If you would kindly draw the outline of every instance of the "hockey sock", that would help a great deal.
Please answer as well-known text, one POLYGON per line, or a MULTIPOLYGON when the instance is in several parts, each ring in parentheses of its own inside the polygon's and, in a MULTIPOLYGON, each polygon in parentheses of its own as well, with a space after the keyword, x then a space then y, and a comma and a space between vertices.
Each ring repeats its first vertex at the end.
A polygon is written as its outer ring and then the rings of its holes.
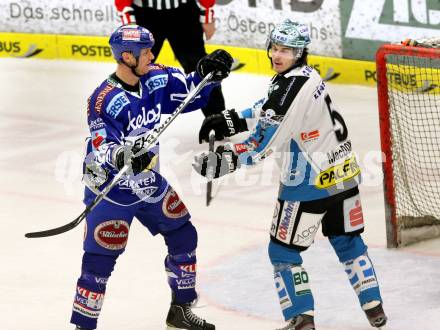
POLYGON ((286 321, 291 319, 299 314, 314 310, 314 302, 309 285, 309 280, 307 272, 301 265, 303 261, 298 250, 286 247, 271 241, 269 245, 268 251, 271 262, 274 267, 274 276, 275 284, 278 294, 283 315, 286 321))
POLYGON ((281 309, 285 319, 287 321, 302 313, 314 310, 314 300, 310 288, 308 275, 304 268, 300 265, 279 264, 274 266, 274 279, 280 302, 281 309))
POLYGON ((342 235, 338 236, 330 237, 330 241, 340 261, 344 266, 350 282, 358 297, 361 306, 372 301, 382 301, 378 283, 372 263, 367 253, 367 247, 364 243, 360 235, 350 236, 352 235, 342 235))
POLYGON ((165 267, 168 277, 168 282, 170 287, 173 292, 173 303, 188 303, 193 301, 197 298, 197 294, 195 290, 196 280, 196 255, 194 250, 193 252, 176 255, 168 255, 165 260, 165 267))
POLYGON ((83 260, 81 277, 78 279, 76 293, 74 300, 71 319, 71 323, 89 329, 95 329, 97 326, 97 322, 103 303, 107 281, 114 267, 117 256, 95 255, 97 254, 84 253, 83 260))
POLYGON ((379 287, 374 269, 370 259, 367 253, 344 263, 345 267, 345 271, 347 274, 350 282, 358 297, 361 306, 367 303, 375 300, 378 301, 382 301, 380 293, 379 287))

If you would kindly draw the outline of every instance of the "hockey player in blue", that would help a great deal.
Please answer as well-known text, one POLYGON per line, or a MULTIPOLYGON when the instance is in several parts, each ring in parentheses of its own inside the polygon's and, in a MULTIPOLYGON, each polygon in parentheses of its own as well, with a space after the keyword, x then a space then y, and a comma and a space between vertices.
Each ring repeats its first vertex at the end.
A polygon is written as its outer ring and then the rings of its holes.
POLYGON ((199 142, 208 141, 209 131, 215 130, 217 140, 248 130, 246 118, 255 118, 257 122, 249 137, 242 143, 220 145, 215 152, 198 154, 192 167, 203 176, 213 173, 214 178, 233 172, 243 164, 253 164, 272 154, 277 155, 276 159, 281 171, 279 194, 271 227, 268 251, 274 271, 275 284, 283 314, 287 324, 282 330, 306 330, 315 329, 314 318, 314 300, 310 289, 308 273, 302 265, 301 253, 313 243, 316 233, 321 223, 323 234, 328 238, 345 270, 362 307, 371 325, 378 328, 384 326, 387 320, 382 307, 382 300, 376 275, 365 245, 360 235, 364 229, 362 210, 358 187, 360 180, 360 170, 355 157, 345 121, 332 101, 325 83, 314 69, 307 65, 307 47, 310 42, 308 27, 287 19, 273 29, 269 35, 267 49, 275 75, 270 84, 267 97, 257 102, 254 106, 239 113, 229 110, 206 118, 199 133, 199 142))
POLYGON ((168 249, 164 264, 172 294, 172 299, 166 322, 169 329, 212 330, 216 327, 191 312, 191 304, 197 297, 195 288, 196 280, 196 260, 197 232, 190 220, 190 214, 178 195, 159 172, 159 144, 148 150, 142 147, 144 139, 140 137, 158 127, 160 123, 161 114, 170 114, 176 109, 194 86, 210 72, 214 73, 212 80, 187 107, 185 111, 200 109, 207 102, 210 91, 229 75, 232 59, 226 51, 218 50, 200 60, 196 72, 186 75, 177 69, 150 63, 153 58, 151 51, 154 42, 153 35, 146 29, 133 24, 118 28, 112 35, 109 41, 117 66, 116 72, 111 75, 89 96, 87 111, 91 137, 87 141, 87 154, 84 164, 85 197, 84 202, 88 205, 126 163, 131 169, 90 213, 87 217, 81 275, 78 279, 71 320, 77 329, 96 329, 99 315, 103 304, 107 282, 114 268, 118 256, 124 252, 133 218, 137 218, 153 235, 162 234, 168 249))

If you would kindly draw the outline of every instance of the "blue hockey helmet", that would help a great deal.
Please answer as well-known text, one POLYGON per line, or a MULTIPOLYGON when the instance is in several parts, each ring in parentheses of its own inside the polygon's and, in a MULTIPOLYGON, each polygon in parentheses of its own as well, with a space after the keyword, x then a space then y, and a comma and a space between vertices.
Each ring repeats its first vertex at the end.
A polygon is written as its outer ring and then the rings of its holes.
POLYGON ((277 44, 288 47, 295 48, 305 48, 311 43, 309 29, 307 25, 295 22, 289 19, 285 19, 285 20, 276 26, 270 33, 267 42, 267 50, 271 47, 272 43, 277 44))
POLYGON ((152 48, 154 44, 154 39, 152 33, 147 29, 143 27, 136 25, 131 24, 121 26, 114 31, 110 37, 109 42, 114 58, 119 62, 122 58, 122 52, 130 52, 137 58, 140 56, 141 49, 148 48, 152 48))

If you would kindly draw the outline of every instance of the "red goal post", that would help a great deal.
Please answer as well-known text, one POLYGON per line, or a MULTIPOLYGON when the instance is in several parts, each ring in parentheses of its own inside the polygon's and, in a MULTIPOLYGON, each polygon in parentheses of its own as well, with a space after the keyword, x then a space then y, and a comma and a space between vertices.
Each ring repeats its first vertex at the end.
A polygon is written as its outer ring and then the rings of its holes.
POLYGON ((440 59, 439 38, 417 42, 411 40, 405 44, 389 44, 381 46, 376 53, 378 101, 382 152, 384 156, 383 163, 385 212, 388 247, 397 247, 440 236, 440 77, 440 59))

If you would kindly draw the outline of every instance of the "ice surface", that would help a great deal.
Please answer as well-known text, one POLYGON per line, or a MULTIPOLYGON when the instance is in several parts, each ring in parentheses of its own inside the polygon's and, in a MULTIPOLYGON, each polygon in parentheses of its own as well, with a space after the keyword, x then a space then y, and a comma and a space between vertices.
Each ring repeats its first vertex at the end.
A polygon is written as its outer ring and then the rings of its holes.
MULTIPOLYGON (((25 239, 23 233, 59 226, 72 220, 82 212, 81 163, 84 139, 88 133, 86 123, 86 100, 90 93, 115 67, 111 64, 13 59, 0 59, 2 98, 0 105, 0 217, 4 234, 0 252, 1 330, 31 330, 72 329, 69 320, 76 280, 80 271, 83 229, 79 228, 55 237, 38 239, 25 239)), ((199 233, 198 263, 199 277, 198 283, 202 307, 195 312, 216 324, 219 330, 241 329, 246 330, 274 329, 283 325, 272 278, 272 272, 266 250, 269 228, 277 193, 277 177, 271 158, 255 168, 243 170, 214 184, 214 200, 209 208, 205 208, 205 182, 191 171, 191 161, 194 154, 208 147, 197 145, 197 133, 204 116, 200 113, 191 113, 178 118, 161 138, 163 171, 188 206, 199 233)), ((440 244, 437 240, 396 251, 385 249, 385 231, 381 176, 376 90, 368 87, 331 85, 332 99, 344 115, 364 174, 364 183, 361 187, 363 206, 367 227, 364 236, 377 271, 390 321, 388 329, 438 329, 440 325, 440 244)), ((114 330, 163 329, 170 297, 163 266, 166 251, 162 237, 152 237, 138 222, 134 221, 127 250, 119 259, 108 286, 106 299, 99 323, 99 329, 114 330)), ((370 329, 343 270, 326 239, 318 235, 316 244, 303 254, 316 301, 316 321, 318 329, 370 329)), ((228 107, 245 108, 264 95, 269 77, 234 73, 223 84, 228 107)))

